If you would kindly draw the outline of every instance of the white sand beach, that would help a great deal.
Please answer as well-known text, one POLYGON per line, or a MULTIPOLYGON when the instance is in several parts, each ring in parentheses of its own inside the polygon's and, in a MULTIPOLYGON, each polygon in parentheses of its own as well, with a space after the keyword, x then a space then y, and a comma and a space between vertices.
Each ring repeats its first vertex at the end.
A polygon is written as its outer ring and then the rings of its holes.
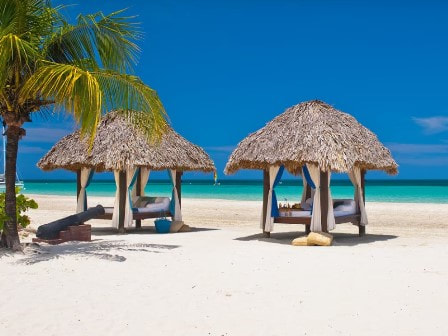
MULTIPOLYGON (((216 200, 182 199, 184 221, 194 228, 192 232, 162 235, 146 230, 140 233, 122 235, 100 232, 93 233, 93 242, 70 242, 55 246, 29 246, 23 255, 4 254, 0 257, 2 293, 5 304, 0 305, 0 328, 2 335, 293 335, 448 335, 448 325, 444 319, 448 293, 448 204, 366 203, 370 223, 365 237, 358 238, 356 226, 340 224, 334 232, 335 239, 333 247, 294 247, 290 245, 292 239, 303 234, 303 226, 277 225, 271 239, 262 238, 258 227, 261 202, 216 200)), ((30 212, 34 227, 74 213, 75 197, 33 195, 41 208, 30 212)), ((112 205, 112 198, 90 197, 89 204, 112 205)), ((91 221, 95 227, 109 225, 109 221, 91 221)), ((143 225, 152 225, 150 220, 143 225)))

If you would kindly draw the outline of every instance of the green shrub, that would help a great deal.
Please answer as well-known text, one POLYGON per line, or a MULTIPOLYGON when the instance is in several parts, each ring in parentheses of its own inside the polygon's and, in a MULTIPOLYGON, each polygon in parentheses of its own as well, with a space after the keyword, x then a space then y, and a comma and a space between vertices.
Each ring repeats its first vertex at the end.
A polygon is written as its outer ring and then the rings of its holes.
MULTIPOLYGON (((18 227, 22 227, 24 228, 30 224, 30 219, 27 215, 21 214, 30 209, 38 209, 38 204, 34 200, 29 198, 22 194, 20 194, 20 188, 16 186, 16 205, 17 221, 18 227)), ((5 209, 5 191, 0 194, 0 232, 3 231, 4 222, 8 219, 5 209)))

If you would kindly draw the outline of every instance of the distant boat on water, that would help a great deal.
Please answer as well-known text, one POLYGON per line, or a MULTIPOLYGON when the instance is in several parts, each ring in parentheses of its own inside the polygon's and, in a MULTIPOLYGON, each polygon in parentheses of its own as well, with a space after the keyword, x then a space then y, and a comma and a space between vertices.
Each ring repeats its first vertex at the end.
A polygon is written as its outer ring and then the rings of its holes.
MULTIPOLYGON (((3 137, 3 170, 1 174, 0 172, 0 191, 2 191, 3 192, 6 188, 5 174, 6 168, 6 144, 5 137, 4 132, 5 134, 4 126, 3 128, 3 133, 2 131, 3 137)), ((20 189, 24 189, 24 183, 19 178, 18 173, 16 173, 16 181, 15 185, 16 187, 20 187, 20 189)))

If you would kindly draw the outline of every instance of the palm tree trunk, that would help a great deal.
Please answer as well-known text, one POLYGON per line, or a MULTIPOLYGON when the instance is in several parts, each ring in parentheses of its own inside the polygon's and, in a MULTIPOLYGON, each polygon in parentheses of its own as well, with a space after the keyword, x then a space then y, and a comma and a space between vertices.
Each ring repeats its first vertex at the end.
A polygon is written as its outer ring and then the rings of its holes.
POLYGON ((5 212, 9 219, 5 221, 2 239, 2 243, 8 248, 15 250, 21 250, 20 240, 18 233, 16 211, 16 194, 15 190, 16 166, 19 140, 24 130, 19 127, 14 125, 15 126, 8 126, 6 133, 7 140, 6 149, 6 157, 5 180, 6 184, 5 205, 5 212))

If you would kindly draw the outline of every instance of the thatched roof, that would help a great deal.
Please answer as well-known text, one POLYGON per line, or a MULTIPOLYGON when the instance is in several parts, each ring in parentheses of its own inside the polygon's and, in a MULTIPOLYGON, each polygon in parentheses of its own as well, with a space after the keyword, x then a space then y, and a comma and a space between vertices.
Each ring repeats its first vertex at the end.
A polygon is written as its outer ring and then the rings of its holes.
POLYGON ((392 157, 390 152, 378 139, 376 135, 358 122, 353 116, 340 111, 321 101, 313 100, 290 107, 283 113, 275 118, 264 127, 242 140, 232 154, 225 168, 225 174, 233 173, 240 169, 265 169, 272 165, 284 165, 287 170, 295 174, 299 173, 302 166, 307 163, 316 163, 325 171, 348 172, 352 167, 357 166, 367 170, 383 170, 390 174, 396 174, 398 166, 392 157))
POLYGON ((44 170, 51 170, 59 168, 75 171, 83 167, 94 167, 96 171, 102 171, 121 170, 128 166, 134 166, 147 167, 153 170, 175 169, 179 171, 196 171, 211 172, 216 170, 213 162, 203 149, 191 143, 174 131, 171 127, 167 126, 166 133, 157 141, 151 141, 138 129, 129 122, 123 114, 116 111, 109 113, 102 118, 97 130, 91 151, 88 150, 88 139, 81 136, 79 130, 66 136, 56 143, 44 157, 37 163, 38 167, 44 170))

